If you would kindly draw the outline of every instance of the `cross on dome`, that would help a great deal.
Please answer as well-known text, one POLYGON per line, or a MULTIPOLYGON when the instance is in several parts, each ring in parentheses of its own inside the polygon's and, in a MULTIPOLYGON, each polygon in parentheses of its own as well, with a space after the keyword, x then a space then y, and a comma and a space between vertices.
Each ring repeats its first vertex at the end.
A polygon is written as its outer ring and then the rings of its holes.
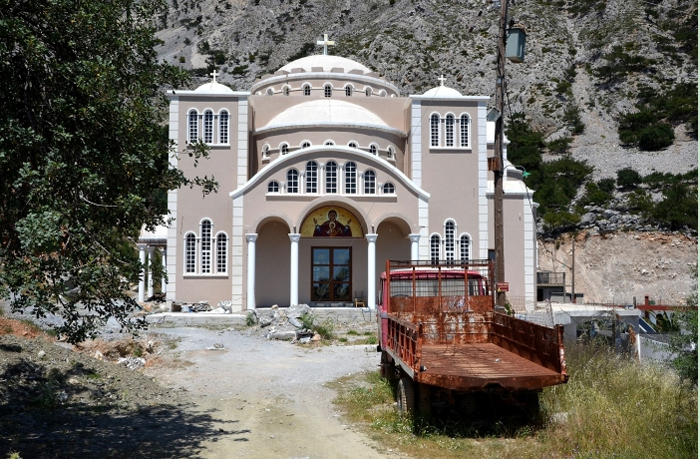
POLYGON ((213 77, 213 82, 216 82, 216 76, 219 75, 215 69, 210 75, 213 77))
POLYGON ((444 83, 446 80, 442 74, 438 79, 440 82, 440 86, 444 86, 444 83))
POLYGON ((317 41, 317 45, 323 45, 324 49, 323 51, 323 55, 327 55, 327 46, 334 46, 336 42, 328 40, 328 35, 324 33, 324 37, 322 41, 317 41))

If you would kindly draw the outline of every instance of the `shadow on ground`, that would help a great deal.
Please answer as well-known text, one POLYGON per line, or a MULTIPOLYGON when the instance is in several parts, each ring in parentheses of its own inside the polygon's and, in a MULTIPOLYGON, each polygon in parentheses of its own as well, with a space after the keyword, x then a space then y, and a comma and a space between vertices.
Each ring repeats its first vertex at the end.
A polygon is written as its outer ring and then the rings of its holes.
MULTIPOLYGON (((85 370, 74 364, 69 370, 46 372, 43 366, 30 360, 22 359, 4 367, 0 377, 0 457, 5 458, 12 452, 18 452, 23 459, 64 458, 197 458, 201 456, 204 443, 229 438, 239 441, 247 441, 250 431, 238 425, 238 421, 224 421, 217 419, 216 411, 198 412, 190 402, 168 400, 164 403, 155 403, 151 400, 140 400, 138 404, 117 403, 104 386, 92 385, 89 377, 85 378, 85 370)), ((0 357, 18 351, 5 344, 0 350, 0 357)))

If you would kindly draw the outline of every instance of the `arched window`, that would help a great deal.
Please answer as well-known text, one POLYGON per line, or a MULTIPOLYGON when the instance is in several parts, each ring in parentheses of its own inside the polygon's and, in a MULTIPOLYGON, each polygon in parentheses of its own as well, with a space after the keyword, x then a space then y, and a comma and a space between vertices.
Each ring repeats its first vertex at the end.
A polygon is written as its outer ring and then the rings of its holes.
POLYGON ((278 193, 279 191, 279 183, 276 181, 272 181, 268 183, 268 186, 267 191, 270 193, 278 193))
POLYGON ((188 233, 185 237, 185 273, 196 273, 196 236, 192 233, 188 233))
POLYGON ((310 96, 311 94, 311 86, 308 84, 304 84, 302 88, 303 90, 303 95, 306 96, 310 96))
POLYGON ((445 257, 448 263, 454 262, 455 257, 455 225, 454 221, 449 220, 445 224, 445 257))
POLYGON ((358 146, 359 145, 355 142, 351 142, 347 145, 351 148, 357 148, 358 146))
POLYGON ((200 255, 201 259, 201 274, 207 274, 211 273, 212 244, 212 222, 206 219, 201 222, 201 228, 200 232, 201 240, 201 251, 200 255))
POLYGON ((465 148, 470 146, 470 127, 471 122, 470 117, 466 114, 462 114, 460 120, 460 147, 465 148))
POLYGON ((438 264, 440 260, 440 235, 433 235, 430 239, 430 255, 432 264, 438 264))
POLYGON ((208 144, 213 143, 213 112, 210 110, 206 110, 203 115, 204 135, 204 142, 208 144))
POLYGON ((378 95, 381 97, 386 97, 387 94, 386 91, 382 89, 382 90, 379 91, 378 95))
POLYGON ((263 146, 262 151, 262 157, 265 158, 269 158, 269 152, 270 148, 267 144, 263 146))
POLYGON ((454 130, 455 118, 451 113, 446 116, 445 129, 445 146, 450 147, 454 147, 454 130))
POLYGON ((376 194, 376 175, 374 171, 369 170, 364 173, 364 194, 376 194))
POLYGON ((286 85, 283 88, 283 93, 285 96, 289 96, 290 94, 290 87, 286 85))
POLYGON ((326 146, 334 146, 335 144, 336 143, 332 140, 328 140, 323 144, 326 146))
POLYGON ((274 92, 272 88, 268 88, 266 92, 266 95, 270 96, 273 95, 273 91, 274 92))
POLYGON ((318 193, 318 164, 314 161, 309 161, 306 165, 306 193, 318 193))
POLYGON ((395 194, 395 187, 393 183, 389 182, 383 185, 383 194, 395 194))
POLYGON ((299 172, 295 169, 291 169, 287 171, 287 180, 286 189, 287 193, 299 193, 299 172))
POLYGON ((311 146, 311 143, 307 141, 305 141, 301 144, 301 148, 307 148, 311 146))
POLYGON ((377 146, 375 144, 371 144, 369 150, 370 153, 374 155, 377 155, 377 150, 378 152, 377 146))
POLYGON ((330 84, 326 84, 324 87, 324 97, 329 98, 332 96, 332 87, 330 84))
POLYGON ((337 193, 337 179, 338 181, 337 172, 337 164, 333 161, 329 161, 331 162, 326 163, 325 170, 325 193, 337 193))
POLYGON ((370 87, 366 87, 365 89, 365 93, 366 97, 370 97, 372 94, 372 88, 370 87))
POLYGON ((433 114, 430 119, 430 123, 431 147, 435 147, 439 146, 439 128, 440 118, 438 114, 433 114))
POLYGON ((219 114, 219 144, 229 144, 229 112, 225 110, 221 110, 219 114))
POLYGON ((280 151, 281 155, 285 155, 289 153, 289 146, 287 143, 283 143, 280 147, 280 151))
POLYGON ((391 160, 395 159, 395 151, 393 147, 391 146, 389 146, 387 150, 387 158, 391 160))
POLYGON ((346 85, 345 88, 345 94, 347 97, 351 97, 353 93, 353 89, 352 85, 346 85))
POLYGON ((216 273, 227 273, 227 253, 228 239, 226 233, 219 233, 216 237, 216 273))
POLYGON ((196 143, 199 137, 198 124, 198 113, 195 109, 188 111, 188 143, 196 143))
POLYGON ((460 259, 462 263, 468 262, 470 257, 471 239, 469 235, 464 234, 460 238, 460 259))
POLYGON ((356 164, 353 162, 349 162, 345 164, 345 194, 353 194, 357 193, 357 189, 356 164))

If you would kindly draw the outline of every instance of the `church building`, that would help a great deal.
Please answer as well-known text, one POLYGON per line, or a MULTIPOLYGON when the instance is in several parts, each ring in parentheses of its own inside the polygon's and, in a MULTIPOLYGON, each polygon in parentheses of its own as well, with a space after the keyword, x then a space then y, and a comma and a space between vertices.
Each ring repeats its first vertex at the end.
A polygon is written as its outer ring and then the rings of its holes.
MULTIPOLYGON (((444 78, 436 78, 439 84, 423 94, 402 97, 397 85, 354 60, 325 54, 300 58, 257 80, 247 92, 234 91, 214 79, 194 90, 170 90, 169 134, 179 155, 171 157, 171 166, 181 168, 187 177, 214 176, 219 186, 218 193, 203 197, 200 188, 171 190, 168 199, 171 221, 167 231, 167 299, 183 301, 232 301, 233 311, 276 305, 349 306, 358 297, 370 308, 376 307, 380 275, 387 259, 440 260, 486 259, 494 252, 493 177, 487 165, 494 154, 494 124, 486 120, 488 96, 464 96, 458 90, 444 86, 444 78), (186 154, 198 140, 210 146, 210 156, 195 167, 186 154)), ((509 284, 508 301, 517 308, 533 309, 536 298, 536 253, 535 202, 522 181, 522 172, 506 162, 504 193, 506 280, 509 284)))

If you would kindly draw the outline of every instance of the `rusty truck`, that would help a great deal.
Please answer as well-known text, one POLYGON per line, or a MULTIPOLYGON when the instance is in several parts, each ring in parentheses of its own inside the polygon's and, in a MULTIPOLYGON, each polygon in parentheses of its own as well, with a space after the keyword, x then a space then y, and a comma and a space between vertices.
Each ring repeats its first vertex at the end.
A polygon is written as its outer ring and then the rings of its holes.
POLYGON ((539 413, 538 393, 545 387, 565 383, 567 379, 562 325, 551 328, 514 317, 495 307, 493 265, 489 259, 445 262, 415 261, 387 261, 385 270, 380 277, 380 293, 377 311, 382 375, 395 383, 398 409, 405 412, 417 411, 430 416, 433 407, 447 406, 451 409, 477 409, 489 400, 505 401, 519 407, 532 418, 539 413))

